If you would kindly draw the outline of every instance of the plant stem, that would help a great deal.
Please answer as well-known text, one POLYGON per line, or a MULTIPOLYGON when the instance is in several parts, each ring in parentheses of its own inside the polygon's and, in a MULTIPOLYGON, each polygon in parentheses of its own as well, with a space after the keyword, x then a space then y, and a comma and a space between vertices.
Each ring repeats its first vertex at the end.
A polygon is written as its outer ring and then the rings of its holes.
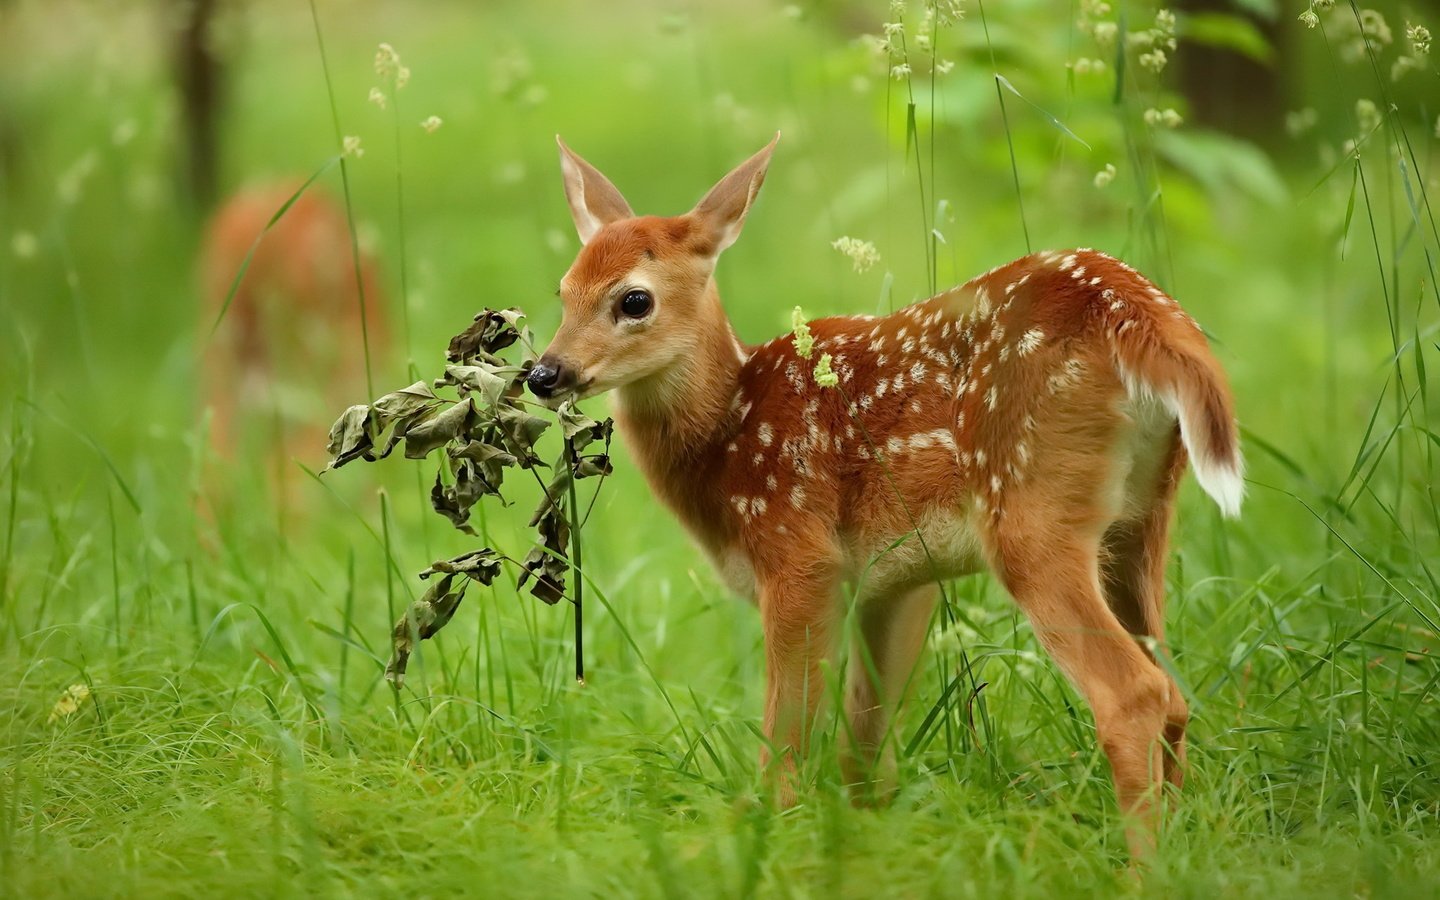
POLYGON ((565 462, 571 469, 572 475, 568 488, 571 551, 570 556, 570 574, 572 587, 572 602, 574 607, 575 677, 577 683, 584 685, 583 634, 583 571, 581 532, 578 510, 577 490, 573 476, 575 461, 573 451, 567 442, 565 453, 565 462))

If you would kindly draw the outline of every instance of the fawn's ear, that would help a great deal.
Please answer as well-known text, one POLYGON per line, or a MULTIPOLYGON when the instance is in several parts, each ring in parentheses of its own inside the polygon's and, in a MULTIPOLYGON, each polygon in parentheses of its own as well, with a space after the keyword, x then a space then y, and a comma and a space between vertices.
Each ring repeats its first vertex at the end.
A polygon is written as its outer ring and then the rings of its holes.
POLYGON ((557 134, 565 192, 582 244, 587 243, 606 224, 635 216, 629 205, 615 186, 594 167, 572 151, 557 134))
POLYGON ((728 248, 739 236, 745 217, 753 203, 763 182, 771 156, 780 136, 778 131, 775 138, 765 147, 728 174, 710 190, 690 214, 710 231, 716 243, 716 254, 728 248))

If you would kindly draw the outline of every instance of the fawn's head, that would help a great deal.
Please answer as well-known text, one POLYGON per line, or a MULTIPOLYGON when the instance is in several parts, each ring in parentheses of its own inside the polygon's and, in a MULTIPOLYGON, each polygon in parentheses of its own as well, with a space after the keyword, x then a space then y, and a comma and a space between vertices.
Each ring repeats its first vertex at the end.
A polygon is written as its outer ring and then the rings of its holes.
POLYGON ((530 389, 540 398, 585 397, 674 373, 682 362, 694 358, 723 315, 711 282, 718 255, 735 241, 763 181, 778 135, 770 144, 721 179, 690 212, 674 217, 636 216, 615 186, 601 173, 559 141, 565 191, 583 247, 559 286, 564 308, 562 323, 549 347, 527 376, 530 389))

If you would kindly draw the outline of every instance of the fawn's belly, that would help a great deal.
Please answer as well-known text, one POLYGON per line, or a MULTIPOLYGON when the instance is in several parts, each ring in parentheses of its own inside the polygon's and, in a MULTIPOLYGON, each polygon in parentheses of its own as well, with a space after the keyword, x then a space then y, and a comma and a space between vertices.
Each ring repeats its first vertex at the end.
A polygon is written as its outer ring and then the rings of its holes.
POLYGON ((907 590, 928 583, 975 573, 985 568, 985 558, 980 536, 981 513, 972 499, 967 497, 920 510, 911 529, 895 534, 858 535, 846 542, 846 577, 862 596, 907 590))

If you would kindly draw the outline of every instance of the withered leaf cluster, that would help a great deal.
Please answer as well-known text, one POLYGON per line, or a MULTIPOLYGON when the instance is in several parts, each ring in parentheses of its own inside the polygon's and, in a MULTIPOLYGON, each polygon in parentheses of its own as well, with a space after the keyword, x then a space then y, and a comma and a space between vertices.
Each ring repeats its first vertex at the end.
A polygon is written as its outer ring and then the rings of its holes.
MULTIPOLYGON (((450 340, 444 376, 429 383, 421 381, 381 397, 370 404, 352 406, 332 425, 327 446, 331 459, 326 471, 359 460, 370 462, 385 458, 403 443, 405 457, 418 460, 442 450, 431 497, 432 507, 465 534, 476 534, 468 523, 473 506, 485 496, 500 497, 506 470, 551 468, 554 472, 545 488, 545 495, 531 520, 539 541, 520 564, 518 587, 530 583, 531 594, 552 605, 564 596, 572 530, 579 527, 566 513, 577 480, 610 473, 609 445, 613 426, 609 419, 597 423, 566 402, 556 412, 563 436, 561 457, 549 465, 536 454, 535 444, 554 422, 537 414, 523 395, 524 378, 533 364, 529 331, 520 324, 523 312, 513 309, 481 311, 467 329, 450 340), (498 354, 519 342, 524 354, 520 364, 510 363, 498 354), (600 452, 585 452, 599 441, 600 452)), ((396 687, 401 685, 414 641, 429 638, 451 620, 471 580, 490 586, 509 557, 491 548, 482 548, 453 559, 434 563, 420 578, 441 575, 394 626, 392 658, 385 674, 396 687)))

